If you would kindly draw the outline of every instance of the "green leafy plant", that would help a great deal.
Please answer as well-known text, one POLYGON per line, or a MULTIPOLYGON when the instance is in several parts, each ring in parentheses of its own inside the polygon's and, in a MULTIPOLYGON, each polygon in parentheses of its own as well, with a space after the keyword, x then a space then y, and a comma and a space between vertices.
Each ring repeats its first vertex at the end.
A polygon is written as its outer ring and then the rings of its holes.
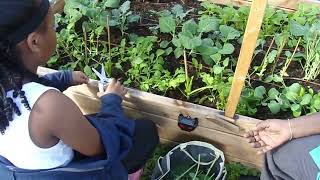
POLYGON ((112 8, 111 13, 109 16, 110 20, 109 21, 109 26, 114 27, 118 27, 123 35, 124 35, 125 31, 128 30, 128 25, 131 23, 135 23, 139 21, 140 20, 140 16, 136 14, 133 14, 132 10, 131 12, 130 10, 130 6, 131 2, 130 1, 126 1, 117 9, 113 9, 112 8))
POLYGON ((309 80, 314 80, 319 76, 320 72, 320 32, 319 34, 320 28, 320 21, 318 21, 318 23, 311 27, 310 31, 306 37, 306 46, 305 44, 306 55, 305 57, 306 61, 304 67, 303 66, 304 72, 304 79, 309 80))

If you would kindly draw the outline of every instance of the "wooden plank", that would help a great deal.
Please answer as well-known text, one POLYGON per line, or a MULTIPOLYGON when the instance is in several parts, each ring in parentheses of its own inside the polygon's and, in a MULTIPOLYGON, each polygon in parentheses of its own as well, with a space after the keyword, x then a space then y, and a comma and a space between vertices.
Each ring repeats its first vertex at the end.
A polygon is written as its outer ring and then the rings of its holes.
MULTIPOLYGON (((145 112, 142 108, 138 109, 131 108, 124 105, 124 109, 128 117, 135 119, 143 118, 151 120, 155 122, 159 130, 159 134, 161 138, 170 141, 179 143, 194 140, 199 140, 209 142, 213 144, 224 152, 227 157, 233 157, 230 159, 237 159, 237 162, 241 162, 252 167, 261 167, 262 163, 261 156, 258 156, 242 136, 226 133, 221 131, 208 128, 200 126, 192 132, 181 131, 177 125, 177 120, 168 118, 158 114, 153 114, 145 112)), ((67 96, 74 100, 84 113, 90 114, 94 113, 98 111, 100 107, 100 103, 99 99, 88 96, 85 96, 81 94, 73 93, 72 89, 65 92, 67 96)))
POLYGON ((256 42, 259 34, 263 19, 267 3, 267 0, 254 0, 251 8, 247 24, 239 57, 231 88, 226 107, 225 115, 228 117, 233 118, 240 98, 241 93, 251 62, 254 50, 256 46, 256 42))
MULTIPOLYGON (((201 126, 226 132, 234 134, 241 136, 243 132, 255 126, 260 120, 244 116, 238 116, 237 123, 235 124, 241 128, 241 132, 233 132, 226 128, 220 125, 209 120, 208 117, 215 118, 217 114, 222 114, 223 112, 215 109, 178 100, 148 93, 139 91, 134 89, 128 89, 128 93, 123 104, 124 106, 150 113, 173 119, 177 119, 180 113, 186 116, 197 117, 199 120, 199 126, 201 126)), ((72 87, 68 90, 72 96, 76 96, 80 100, 82 95, 84 99, 83 102, 89 97, 96 101, 99 101, 98 97, 96 96, 97 88, 84 85, 72 87)), ((90 113, 92 107, 86 107, 86 113, 90 113)), ((84 102, 81 106, 86 106, 84 102)))
MULTIPOLYGON (((315 0, 269 0, 268 2, 269 6, 273 7, 287 11, 292 11, 297 9, 300 3, 301 4, 306 4, 310 5, 319 6, 320 8, 320 2, 315 0)), ((209 1, 217 4, 226 5, 231 5, 239 7, 244 6, 249 6, 252 4, 252 0, 200 0, 203 1, 209 1)))

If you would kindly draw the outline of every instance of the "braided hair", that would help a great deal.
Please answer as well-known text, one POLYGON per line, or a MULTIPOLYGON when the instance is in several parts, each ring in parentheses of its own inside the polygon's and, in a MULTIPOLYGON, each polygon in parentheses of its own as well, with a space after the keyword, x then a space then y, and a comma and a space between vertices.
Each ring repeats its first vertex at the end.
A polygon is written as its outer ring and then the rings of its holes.
MULTIPOLYGON (((32 81, 39 82, 41 83, 41 79, 35 74, 26 69, 23 64, 20 56, 16 46, 18 42, 24 39, 27 34, 18 34, 18 39, 13 36, 13 41, 8 40, 5 36, 20 27, 18 26, 28 21, 29 16, 27 15, 32 15, 32 13, 37 7, 38 9, 39 0, 26 0, 22 1, 15 0, 18 2, 15 10, 11 10, 15 12, 4 12, 6 17, 2 16, 0 19, 0 133, 4 134, 6 129, 9 125, 9 122, 13 120, 15 115, 20 116, 21 112, 16 103, 14 102, 20 100, 23 105, 27 110, 31 111, 30 105, 24 91, 22 90, 23 82, 26 77, 32 81), (7 96, 7 91, 13 90, 12 98, 7 96), (13 13, 18 13, 16 12, 21 12, 22 14, 18 15, 13 13)), ((37 30, 42 31, 46 28, 46 22, 42 22, 37 28, 38 29, 33 29, 33 31, 37 30)), ((5 8, 8 2, 0 2, 0 8, 5 8)))

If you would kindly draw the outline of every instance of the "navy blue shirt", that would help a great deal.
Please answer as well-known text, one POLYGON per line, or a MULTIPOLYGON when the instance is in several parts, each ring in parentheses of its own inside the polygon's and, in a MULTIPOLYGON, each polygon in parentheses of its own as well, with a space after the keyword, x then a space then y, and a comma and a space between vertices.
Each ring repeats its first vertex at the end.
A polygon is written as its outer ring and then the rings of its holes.
MULTIPOLYGON (((2 156, 0 159, 0 175, 2 178, 15 179, 43 179, 47 180, 60 179, 95 179, 118 180, 128 180, 128 174, 121 161, 125 158, 132 146, 133 137, 135 126, 135 122, 125 116, 121 105, 122 101, 121 97, 115 94, 107 94, 101 97, 101 102, 102 104, 100 110, 97 114, 86 116, 90 123, 97 129, 105 149, 105 155, 101 157, 97 157, 85 159, 78 162, 73 162, 65 167, 57 168, 50 170, 26 170, 15 167, 4 159, 2 156)), ((72 71, 60 71, 60 72, 49 74, 42 77, 52 82, 52 86, 62 91, 66 89, 72 85, 72 71)))

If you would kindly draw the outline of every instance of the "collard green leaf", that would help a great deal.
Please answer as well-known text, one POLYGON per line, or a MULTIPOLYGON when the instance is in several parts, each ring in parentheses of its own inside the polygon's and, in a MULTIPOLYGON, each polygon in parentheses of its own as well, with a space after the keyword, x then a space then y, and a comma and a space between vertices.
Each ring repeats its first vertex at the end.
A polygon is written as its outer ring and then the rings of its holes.
POLYGON ((225 42, 229 40, 232 40, 240 37, 240 32, 232 27, 224 25, 221 25, 219 28, 222 36, 225 42))
POLYGON ((214 31, 218 30, 219 26, 219 22, 216 18, 207 16, 205 16, 201 18, 200 19, 199 23, 199 27, 198 31, 202 33, 214 31))
POLYGON ((167 48, 169 44, 169 42, 165 40, 161 42, 160 45, 161 48, 167 48))
POLYGON ((260 86, 256 88, 255 88, 254 92, 254 96, 258 98, 263 99, 263 98, 266 93, 266 89, 264 88, 266 87, 260 86))
POLYGON ((218 64, 221 60, 221 54, 219 53, 215 53, 217 54, 214 54, 210 56, 215 63, 218 64))
POLYGON ((225 68, 218 65, 214 65, 213 70, 214 70, 214 74, 221 74, 223 71, 224 69, 225 68))
POLYGON ((106 0, 105 5, 105 7, 110 8, 118 8, 120 3, 120 0, 106 0))
POLYGON ((312 98, 313 97, 309 94, 305 94, 302 98, 302 99, 300 103, 302 106, 307 105, 311 102, 312 98))
POLYGON ((290 33, 294 36, 301 36, 305 35, 308 30, 308 27, 300 24, 296 21, 292 20, 290 22, 290 33))
POLYGON ((279 91, 274 88, 271 88, 268 92, 269 99, 277 99, 277 98, 279 95, 280 94, 279 91))
POLYGON ((198 36, 191 38, 184 35, 180 33, 179 36, 180 41, 182 46, 186 49, 194 49, 200 46, 201 46, 202 42, 200 37, 198 36))
POLYGON ((281 105, 279 103, 273 100, 272 101, 271 100, 269 104, 268 102, 268 107, 273 114, 277 114, 279 112, 281 108, 280 109, 281 105))
POLYGON ((176 23, 173 17, 171 16, 168 16, 164 17, 160 17, 159 20, 160 31, 164 33, 175 33, 176 27, 176 23))
POLYGON ((182 46, 181 41, 179 38, 175 37, 173 37, 172 41, 173 45, 177 47, 178 48, 180 48, 182 46))
POLYGON ((124 14, 130 10, 130 6, 131 2, 129 1, 125 1, 119 8, 119 9, 122 13, 123 14, 124 14))
POLYGON ((189 20, 184 23, 183 22, 182 30, 182 34, 186 35, 184 36, 193 37, 195 35, 196 35, 198 27, 198 26, 194 20, 192 19, 189 20))
POLYGON ((233 45, 229 43, 225 43, 223 47, 224 48, 220 50, 219 53, 222 54, 229 55, 227 54, 232 54, 233 53, 235 48, 234 47, 233 45))
POLYGON ((291 109, 293 113, 294 118, 295 117, 299 117, 301 114, 301 106, 298 104, 293 104, 292 106, 291 104, 291 109))
POLYGON ((311 104, 313 108, 317 109, 319 112, 320 108, 320 96, 319 95, 315 95, 312 100, 311 104))
POLYGON ((127 18, 128 22, 131 23, 138 22, 140 20, 140 16, 138 15, 129 15, 127 18))
POLYGON ((183 54, 183 49, 179 48, 177 48, 174 50, 175 58, 179 59, 177 58, 180 58, 183 54))

